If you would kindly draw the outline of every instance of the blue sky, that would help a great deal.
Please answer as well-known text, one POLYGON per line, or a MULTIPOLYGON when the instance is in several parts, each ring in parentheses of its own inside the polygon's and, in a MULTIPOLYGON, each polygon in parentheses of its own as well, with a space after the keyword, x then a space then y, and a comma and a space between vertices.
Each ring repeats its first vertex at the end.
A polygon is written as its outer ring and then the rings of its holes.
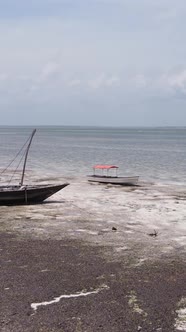
POLYGON ((0 103, 1 125, 82 125, 127 126, 186 126, 186 46, 185 42, 186 20, 186 0, 53 0, 34 0, 30 1, 20 0, 0 0, 0 41, 1 45, 0 60, 0 103))

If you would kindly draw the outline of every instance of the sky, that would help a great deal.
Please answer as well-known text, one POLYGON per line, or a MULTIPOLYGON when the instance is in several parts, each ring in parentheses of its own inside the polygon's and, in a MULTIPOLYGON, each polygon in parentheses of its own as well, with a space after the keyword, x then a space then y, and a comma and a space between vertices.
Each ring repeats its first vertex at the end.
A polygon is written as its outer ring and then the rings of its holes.
POLYGON ((186 0, 34 0, 30 1, 20 0, 0 0, 0 125, 62 125, 115 126, 186 126, 186 45, 185 41, 186 21, 186 0))

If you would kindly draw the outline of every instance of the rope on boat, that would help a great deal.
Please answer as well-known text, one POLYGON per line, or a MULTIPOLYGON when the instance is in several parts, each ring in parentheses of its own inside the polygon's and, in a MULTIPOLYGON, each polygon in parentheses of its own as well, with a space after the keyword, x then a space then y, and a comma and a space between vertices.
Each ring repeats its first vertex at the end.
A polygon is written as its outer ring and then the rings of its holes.
MULTIPOLYGON (((0 176, 1 175, 7 171, 8 169, 13 163, 21 153, 25 147, 28 143, 30 139, 30 136, 26 141, 22 147, 18 152, 16 155, 7 166, 8 167, 6 167, 0 172, 0 176)), ((22 155, 17 167, 16 168, 13 173, 13 174, 8 182, 9 185, 12 180, 22 161, 24 157, 26 152, 24 152, 23 155, 22 155)))
POLYGON ((11 182, 13 178, 21 163, 24 157, 24 154, 21 158, 21 159, 18 165, 14 171, 13 174, 8 182, 9 185, 10 183, 11 182))

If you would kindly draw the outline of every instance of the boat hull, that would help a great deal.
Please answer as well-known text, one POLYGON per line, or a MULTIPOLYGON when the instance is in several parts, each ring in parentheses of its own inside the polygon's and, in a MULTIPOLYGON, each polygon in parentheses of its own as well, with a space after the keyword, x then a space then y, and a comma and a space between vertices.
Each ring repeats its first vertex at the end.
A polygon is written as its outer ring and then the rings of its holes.
POLYGON ((89 176, 88 177, 88 181, 93 182, 103 183, 107 184, 124 185, 136 185, 138 181, 139 177, 140 176, 126 177, 119 177, 107 176, 95 175, 91 175, 89 176))
POLYGON ((55 185, 47 185, 29 186, 25 186, 21 188, 18 186, 0 187, 0 205, 9 205, 30 204, 34 204, 43 202, 45 200, 57 192, 66 187, 70 183, 63 183, 65 184, 55 185))

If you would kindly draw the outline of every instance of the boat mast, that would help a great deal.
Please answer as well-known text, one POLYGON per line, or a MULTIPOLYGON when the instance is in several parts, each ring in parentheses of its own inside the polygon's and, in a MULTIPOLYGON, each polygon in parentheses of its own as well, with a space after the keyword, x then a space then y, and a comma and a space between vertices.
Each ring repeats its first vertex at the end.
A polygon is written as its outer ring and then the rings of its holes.
POLYGON ((36 131, 36 129, 34 129, 31 135, 30 140, 28 146, 26 150, 25 158, 23 167, 22 176, 20 184, 21 187, 23 184, 23 182, 25 171, 27 158, 29 149, 34 135, 36 131))

